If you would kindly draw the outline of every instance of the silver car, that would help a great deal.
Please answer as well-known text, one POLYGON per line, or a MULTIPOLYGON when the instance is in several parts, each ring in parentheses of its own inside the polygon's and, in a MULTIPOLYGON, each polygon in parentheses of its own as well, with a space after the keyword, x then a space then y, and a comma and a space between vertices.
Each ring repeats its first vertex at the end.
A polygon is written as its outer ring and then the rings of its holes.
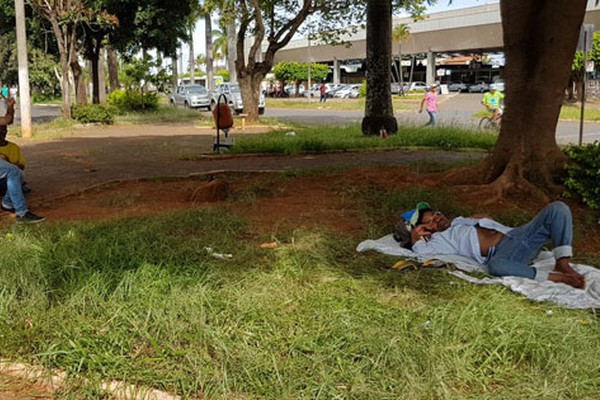
POLYGON ((169 101, 172 106, 183 106, 187 108, 202 108, 210 111, 210 96, 208 91, 202 85, 192 84, 183 85, 179 85, 176 90, 171 96, 169 101))
MULTIPOLYGON (((226 101, 232 110, 237 114, 242 113, 244 107, 239 85, 238 83, 223 83, 216 86, 212 94, 211 107, 214 107, 219 100, 220 95, 224 95, 226 101)), ((265 98, 262 92, 259 95, 259 100, 258 109, 260 115, 264 114, 265 108, 265 98)))

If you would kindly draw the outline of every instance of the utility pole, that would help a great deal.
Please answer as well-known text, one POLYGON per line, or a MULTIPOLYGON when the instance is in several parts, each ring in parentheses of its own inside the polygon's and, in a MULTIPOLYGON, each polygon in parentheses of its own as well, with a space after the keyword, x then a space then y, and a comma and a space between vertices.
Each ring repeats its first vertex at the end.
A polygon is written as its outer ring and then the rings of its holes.
POLYGON ((32 136, 31 111, 31 102, 29 82, 28 62, 26 38, 24 0, 15 0, 15 10, 17 45, 19 88, 21 132, 22 137, 29 138, 32 136))

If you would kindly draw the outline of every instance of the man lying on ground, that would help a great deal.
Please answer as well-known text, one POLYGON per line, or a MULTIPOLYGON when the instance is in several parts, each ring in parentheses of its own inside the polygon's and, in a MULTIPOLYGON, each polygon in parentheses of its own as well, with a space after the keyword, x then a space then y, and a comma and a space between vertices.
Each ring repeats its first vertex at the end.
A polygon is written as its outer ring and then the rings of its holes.
POLYGON ((567 205, 561 202, 553 202, 540 211, 531 221, 517 228, 507 227, 489 218, 471 218, 457 217, 451 221, 441 212, 432 210, 426 203, 419 203, 412 216, 411 242, 413 251, 419 254, 436 255, 458 255, 468 257, 487 266, 490 273, 497 276, 518 276, 543 281, 547 280, 563 283, 578 288, 585 288, 585 278, 571 267, 569 263, 572 256, 572 241, 573 233, 571 212, 567 205), (537 270, 530 265, 545 244, 551 240, 553 247, 553 254, 556 260, 554 271, 548 272, 537 270))
MULTIPOLYGON (((36 223, 44 221, 45 217, 38 216, 30 212, 27 207, 23 193, 22 184, 22 171, 17 165, 10 163, 6 157, 0 159, 0 178, 6 178, 6 184, 7 188, 6 193, 1 202, 1 206, 2 210, 16 213, 16 221, 19 223, 36 223)), ((6 134, 7 125, 13 122, 14 116, 14 108, 15 100, 10 96, 6 98, 7 108, 6 115, 0 119, 0 131, 6 134)))

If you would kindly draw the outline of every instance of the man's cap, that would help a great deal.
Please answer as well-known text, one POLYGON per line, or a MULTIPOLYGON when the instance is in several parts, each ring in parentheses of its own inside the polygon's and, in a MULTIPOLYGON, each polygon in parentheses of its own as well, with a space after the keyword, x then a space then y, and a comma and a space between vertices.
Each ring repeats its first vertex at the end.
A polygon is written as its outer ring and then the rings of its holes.
POLYGON ((490 90, 494 89, 498 89, 497 88, 496 84, 490 84, 489 87, 490 90))
POLYGON ((423 212, 431 210, 430 205, 426 202, 419 202, 414 209, 410 210, 406 212, 401 215, 405 220, 409 222, 413 228, 418 222, 423 212))

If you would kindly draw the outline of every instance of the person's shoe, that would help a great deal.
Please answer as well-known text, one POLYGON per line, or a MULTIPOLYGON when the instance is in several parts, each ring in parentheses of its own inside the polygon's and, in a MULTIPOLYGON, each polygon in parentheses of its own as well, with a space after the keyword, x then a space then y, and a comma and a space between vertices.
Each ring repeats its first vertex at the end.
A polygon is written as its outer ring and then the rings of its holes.
POLYGON ((0 208, 4 211, 14 213, 15 211, 16 210, 12 207, 5 206, 4 204, 1 204, 0 208))
POLYGON ((28 211, 22 216, 18 216, 16 217, 16 221, 17 223, 26 224, 32 224, 42 222, 46 220, 46 218, 41 216, 36 215, 28 211))

